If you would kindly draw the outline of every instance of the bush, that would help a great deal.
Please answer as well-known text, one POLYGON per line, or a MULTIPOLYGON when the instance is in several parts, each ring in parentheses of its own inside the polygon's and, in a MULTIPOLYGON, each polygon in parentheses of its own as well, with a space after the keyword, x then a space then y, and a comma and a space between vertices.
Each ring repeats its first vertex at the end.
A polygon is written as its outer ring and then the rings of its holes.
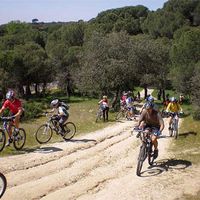
POLYGON ((42 114, 44 109, 46 109, 46 107, 44 103, 34 102, 28 102, 24 104, 25 114, 23 119, 26 120, 32 119, 37 117, 42 114))
POLYGON ((200 108, 195 108, 193 114, 193 118, 196 120, 200 120, 200 108))

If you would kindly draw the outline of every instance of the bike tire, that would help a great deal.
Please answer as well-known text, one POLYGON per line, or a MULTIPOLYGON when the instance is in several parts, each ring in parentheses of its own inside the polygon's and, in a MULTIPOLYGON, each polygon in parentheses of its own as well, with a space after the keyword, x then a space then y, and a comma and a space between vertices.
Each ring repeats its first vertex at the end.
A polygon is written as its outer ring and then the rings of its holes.
POLYGON ((1 173, 0 174, 0 199, 2 197, 5 192, 5 191, 7 187, 7 181, 5 176, 1 173))
POLYGON ((101 114, 102 113, 98 112, 97 111, 96 118, 95 122, 97 122, 101 120, 101 114))
POLYGON ((24 129, 23 128, 19 128, 19 130, 16 134, 16 132, 13 133, 14 138, 13 143, 15 149, 17 150, 21 150, 25 144, 26 140, 26 133, 24 129))
POLYGON ((118 120, 122 119, 126 116, 124 116, 124 112, 120 111, 116 114, 116 115, 115 119, 118 120))
POLYGON ((66 132, 63 137, 65 140, 69 140, 73 138, 76 132, 76 127, 74 123, 72 122, 67 122, 64 126, 65 132, 66 132))
POLYGON ((152 144, 151 144, 148 150, 148 154, 147 152, 148 156, 148 161, 149 165, 153 165, 154 159, 154 157, 152 153, 152 144))
POLYGON ((2 130, 0 130, 0 152, 4 149, 6 141, 6 139, 5 132, 2 130))
POLYGON ((145 160, 147 156, 147 152, 146 147, 144 144, 140 147, 140 152, 139 153, 137 166, 136 171, 136 175, 139 176, 141 175, 141 171, 142 169, 143 163, 145 160))
POLYGON ((35 134, 35 137, 38 143, 43 144, 49 142, 52 137, 53 132, 51 127, 46 124, 44 124, 40 126, 37 130, 35 134))

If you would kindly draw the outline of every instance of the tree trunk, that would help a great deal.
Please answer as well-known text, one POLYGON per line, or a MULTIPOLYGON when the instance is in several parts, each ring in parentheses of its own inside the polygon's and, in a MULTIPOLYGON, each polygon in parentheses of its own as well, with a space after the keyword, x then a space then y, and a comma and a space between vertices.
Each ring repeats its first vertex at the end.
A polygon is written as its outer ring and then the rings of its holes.
POLYGON ((111 103, 111 107, 114 109, 115 109, 117 102, 119 94, 119 88, 114 95, 114 96, 111 103))
POLYGON ((147 95, 148 90, 146 85, 144 88, 144 99, 146 99, 146 98, 148 94, 147 95))
POLYGON ((162 94, 163 102, 164 102, 166 98, 165 93, 165 89, 162 90, 162 94))

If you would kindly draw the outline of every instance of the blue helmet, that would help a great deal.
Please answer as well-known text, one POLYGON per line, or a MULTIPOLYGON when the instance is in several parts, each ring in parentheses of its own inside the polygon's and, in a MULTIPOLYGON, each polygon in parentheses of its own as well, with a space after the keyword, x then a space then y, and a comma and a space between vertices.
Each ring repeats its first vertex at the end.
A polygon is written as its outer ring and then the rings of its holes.
POLYGON ((154 107, 154 104, 151 102, 147 102, 145 105, 145 109, 149 109, 154 107))
POLYGON ((151 96, 150 95, 147 99, 148 102, 154 102, 154 98, 151 96))

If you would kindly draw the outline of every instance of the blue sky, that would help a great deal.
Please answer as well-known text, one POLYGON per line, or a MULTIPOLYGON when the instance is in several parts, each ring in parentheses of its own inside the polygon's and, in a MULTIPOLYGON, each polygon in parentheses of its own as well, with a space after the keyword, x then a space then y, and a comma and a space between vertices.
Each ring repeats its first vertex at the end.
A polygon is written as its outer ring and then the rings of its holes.
POLYGON ((60 21, 64 22, 73 21, 77 21, 81 19, 87 21, 97 16, 97 14, 103 11, 113 8, 117 8, 126 6, 130 6, 143 5, 149 8, 149 10, 156 10, 163 7, 163 4, 168 0, 0 0, 0 24, 4 24, 9 22, 13 20, 19 20, 22 22, 31 22, 35 18, 42 22, 52 22, 52 21, 56 22, 60 21))

